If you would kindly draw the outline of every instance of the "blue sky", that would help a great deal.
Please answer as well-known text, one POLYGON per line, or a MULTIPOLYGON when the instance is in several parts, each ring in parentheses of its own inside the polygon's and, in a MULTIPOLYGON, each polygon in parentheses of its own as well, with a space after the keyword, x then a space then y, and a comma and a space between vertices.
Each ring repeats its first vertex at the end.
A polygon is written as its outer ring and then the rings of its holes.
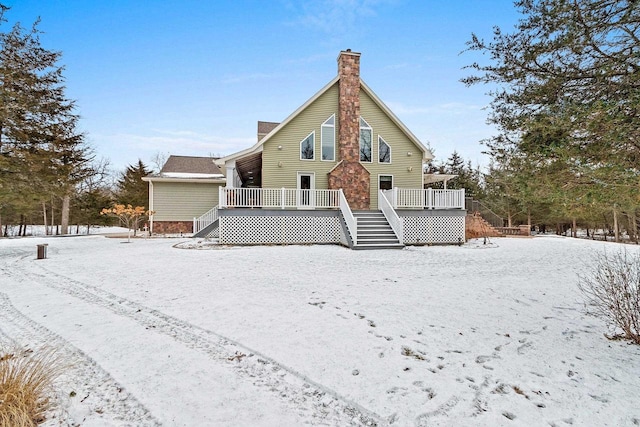
POLYGON ((489 38, 494 24, 510 29, 519 19, 511 0, 470 0, 450 1, 428 0, 266 0, 262 1, 28 0, 2 0, 12 8, 6 16, 5 30, 17 20, 28 27, 40 16, 43 47, 63 52, 68 97, 77 100, 81 128, 99 157, 108 158, 115 170, 121 170, 139 158, 149 164, 156 153, 187 155, 224 155, 246 148, 256 141, 256 121, 282 121, 336 75, 338 53, 348 48, 361 53, 361 77, 422 142, 432 145, 437 159, 446 159, 454 149, 475 165, 487 166, 488 161, 479 142, 494 132, 486 123, 487 87, 466 88, 458 79, 469 73, 461 68, 481 58, 469 53, 460 55, 472 32, 489 38))

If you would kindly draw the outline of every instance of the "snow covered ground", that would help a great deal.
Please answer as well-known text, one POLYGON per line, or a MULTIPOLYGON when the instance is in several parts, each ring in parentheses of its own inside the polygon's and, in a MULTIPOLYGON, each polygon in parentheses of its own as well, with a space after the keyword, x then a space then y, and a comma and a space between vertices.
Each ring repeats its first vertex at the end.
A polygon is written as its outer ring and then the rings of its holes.
POLYGON ((236 247, 198 244, 196 239, 136 239, 128 244, 119 239, 92 237, 0 239, 0 344, 16 343, 36 349, 43 345, 57 347, 70 364, 58 387, 61 405, 47 425, 109 426, 113 425, 222 426, 366 425, 430 426, 543 425, 631 426, 640 424, 640 347, 605 339, 606 327, 601 321, 585 314, 576 273, 585 269, 594 252, 621 250, 617 244, 548 236, 529 239, 493 239, 488 246, 474 240, 461 247, 414 247, 401 250, 353 251, 337 246, 236 247), (48 243, 48 260, 35 260, 38 243, 48 243))
MULTIPOLYGON (((94 235, 98 234, 102 235, 111 234, 120 234, 129 232, 127 228, 118 226, 92 226, 87 230, 87 225, 70 225, 68 229, 68 235, 57 237, 66 237, 76 235, 94 235)), ((46 228, 42 225, 26 225, 26 236, 31 237, 35 236, 39 237, 46 236, 46 228)), ((21 232, 21 228, 16 225, 11 225, 6 227, 6 233, 8 237, 16 237, 21 232)), ((53 234, 55 235, 56 226, 53 226, 53 234)), ((51 227, 48 228, 51 234, 51 227)), ((3 234, 5 230, 3 225, 3 234)))

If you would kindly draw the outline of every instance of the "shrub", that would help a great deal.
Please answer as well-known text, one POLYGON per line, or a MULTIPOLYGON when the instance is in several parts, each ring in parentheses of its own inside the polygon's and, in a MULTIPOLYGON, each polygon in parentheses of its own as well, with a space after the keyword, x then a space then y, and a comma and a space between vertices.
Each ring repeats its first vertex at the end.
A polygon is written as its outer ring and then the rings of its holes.
POLYGON ((62 365, 59 357, 55 351, 50 349, 45 349, 35 352, 28 350, 17 349, 13 351, 0 351, 0 426, 13 426, 18 427, 35 426, 45 421, 45 414, 53 408, 52 391, 53 382, 62 372, 62 365))
POLYGON ((609 338, 619 338, 628 339, 636 344, 640 344, 640 252, 630 256, 625 249, 611 254, 604 252, 596 255, 594 268, 590 273, 580 276, 579 287, 586 299, 589 311, 606 321, 613 329, 613 335, 609 338))

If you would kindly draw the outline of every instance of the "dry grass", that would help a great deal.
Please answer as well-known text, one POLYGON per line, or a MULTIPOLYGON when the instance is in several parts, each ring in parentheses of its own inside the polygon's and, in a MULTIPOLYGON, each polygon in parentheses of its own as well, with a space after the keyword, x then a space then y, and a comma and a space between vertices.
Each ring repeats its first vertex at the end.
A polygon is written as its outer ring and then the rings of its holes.
POLYGON ((45 421, 45 414, 53 407, 52 394, 52 382, 63 372, 63 364, 54 349, 43 349, 36 352, 29 350, 16 349, 12 351, 0 351, 0 427, 18 427, 35 426, 45 421))

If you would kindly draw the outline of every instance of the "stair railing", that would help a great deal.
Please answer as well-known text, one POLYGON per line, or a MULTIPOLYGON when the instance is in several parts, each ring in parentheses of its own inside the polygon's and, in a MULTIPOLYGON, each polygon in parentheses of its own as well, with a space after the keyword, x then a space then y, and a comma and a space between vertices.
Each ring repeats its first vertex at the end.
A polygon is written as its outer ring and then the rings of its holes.
POLYGON ((340 204, 340 210, 345 220, 348 230, 351 235, 352 241, 354 246, 357 245, 357 222, 350 208, 342 189, 339 190, 340 204))
POLYGON ((483 219, 488 222, 491 226, 496 227, 504 227, 504 219, 500 216, 495 213, 478 200, 476 200, 471 197, 467 197, 465 200, 465 208, 468 213, 478 212, 483 219))
POLYGON ((392 204, 387 198, 383 190, 379 190, 378 197, 378 206, 383 213, 387 221, 396 235, 397 238, 400 244, 404 244, 403 241, 403 223, 402 221, 393 208, 392 204))
POLYGON ((197 218, 194 217, 193 222, 193 234, 196 234, 211 224, 218 220, 218 206, 216 206, 201 216, 197 218))

